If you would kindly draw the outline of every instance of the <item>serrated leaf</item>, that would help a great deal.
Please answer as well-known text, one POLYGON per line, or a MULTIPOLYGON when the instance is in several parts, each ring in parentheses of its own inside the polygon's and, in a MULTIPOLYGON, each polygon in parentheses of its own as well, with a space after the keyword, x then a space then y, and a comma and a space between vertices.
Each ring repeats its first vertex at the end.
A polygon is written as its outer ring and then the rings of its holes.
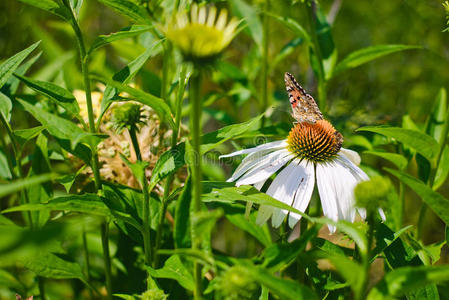
POLYGON ((33 44, 27 48, 16 54, 5 61, 0 65, 0 89, 6 83, 9 78, 22 62, 40 43, 40 41, 33 44))
POLYGON ((46 182, 52 179, 52 174, 44 174, 42 175, 36 176, 28 178, 16 180, 8 183, 6 184, 0 184, 0 198, 2 198, 7 195, 20 191, 28 187, 46 182))
POLYGON ((231 0, 230 2, 231 8, 234 14, 241 19, 243 19, 247 26, 244 30, 251 36, 261 51, 263 40, 263 29, 262 24, 256 11, 255 12, 254 6, 249 5, 245 1, 241 0, 231 0))
POLYGON ((431 162, 437 155, 439 150, 439 146, 435 139, 421 132, 414 130, 401 128, 397 127, 383 126, 368 126, 357 129, 357 131, 367 131, 381 134, 391 138, 393 138, 407 146, 411 147, 431 162))
POLYGON ((332 75, 335 75, 346 70, 357 67, 361 65, 386 55, 401 51, 413 49, 421 49, 421 46, 397 45, 378 45, 376 46, 372 46, 357 50, 348 55, 342 61, 338 63, 332 75))
POLYGON ((73 116, 79 115, 80 109, 77 101, 71 92, 55 84, 48 82, 36 80, 23 76, 17 75, 14 75, 18 78, 28 86, 37 92, 55 101, 55 103, 59 105, 64 108, 67 112, 73 116))
POLYGON ((406 184, 409 188, 416 192, 421 198, 441 219, 447 225, 449 225, 449 200, 437 192, 433 191, 430 187, 421 181, 406 173, 386 168, 387 171, 396 177, 402 182, 406 184))
POLYGON ((98 0, 103 4, 112 8, 119 13, 134 21, 138 23, 145 24, 152 24, 145 9, 143 6, 138 6, 136 3, 129 0, 98 0))
POLYGON ((159 269, 154 269, 150 267, 147 267, 149 273, 152 277, 159 278, 165 278, 175 280, 183 287, 188 290, 193 291, 194 287, 194 282, 192 274, 188 270, 184 265, 178 255, 171 255, 165 262, 163 268, 159 269))
POLYGON ((374 151, 365 151, 362 153, 377 156, 389 161, 398 167, 398 169, 402 170, 406 168, 408 164, 408 162, 406 158, 399 154, 386 152, 374 151))
POLYGON ((90 48, 88 52, 89 54, 97 49, 114 41, 115 41, 127 38, 133 37, 149 30, 153 27, 149 25, 133 25, 129 27, 127 27, 117 32, 112 33, 108 35, 101 35, 97 37, 90 48))

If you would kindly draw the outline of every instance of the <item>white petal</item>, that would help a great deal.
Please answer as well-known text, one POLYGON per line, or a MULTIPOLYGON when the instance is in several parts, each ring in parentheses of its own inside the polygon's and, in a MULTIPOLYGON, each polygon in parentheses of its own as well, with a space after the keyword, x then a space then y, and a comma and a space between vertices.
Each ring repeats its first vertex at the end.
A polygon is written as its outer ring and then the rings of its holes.
POLYGON ((192 4, 191 9, 191 22, 193 23, 197 23, 198 21, 198 8, 197 4, 193 3, 195 4, 192 4))
MULTIPOLYGON (((320 197, 322 205, 323 212, 325 216, 334 221, 338 221, 338 209, 337 200, 334 188, 333 177, 332 170, 331 172, 333 162, 318 163, 316 167, 316 172, 317 184, 320 197)), ((335 232, 335 227, 331 225, 328 225, 329 229, 331 233, 335 232)))
POLYGON ((211 27, 213 26, 215 22, 216 14, 217 11, 215 6, 211 6, 209 10, 209 12, 207 20, 207 26, 211 27))
POLYGON ((353 163, 358 166, 361 162, 361 159, 358 153, 354 151, 349 149, 341 148, 339 152, 347 158, 353 163))
POLYGON ((356 212, 355 208, 354 189, 360 180, 356 177, 346 165, 338 157, 335 161, 334 167, 332 168, 333 176, 334 187, 337 199, 337 203, 339 212, 339 219, 343 219, 352 222, 354 222, 356 212))
POLYGON ((198 23, 200 24, 204 24, 206 21, 206 12, 207 14, 206 8, 207 7, 203 6, 199 8, 198 19, 198 23))
POLYGON ((345 156, 339 153, 338 156, 339 159, 343 162, 346 167, 350 169, 352 173, 356 176, 359 181, 362 181, 369 180, 369 178, 365 172, 361 170, 361 169, 345 156))
POLYGON ((292 159, 292 155, 289 153, 279 154, 279 158, 273 160, 271 163, 267 164, 260 168, 254 168, 249 172, 242 176, 236 183, 237 186, 248 184, 253 184, 260 181, 265 180, 280 169, 284 165, 290 160, 292 159))
POLYGON ((257 152, 253 152, 242 160, 242 162, 236 169, 232 175, 227 181, 230 182, 237 180, 240 177, 247 172, 252 170, 254 168, 259 167, 263 167, 265 164, 270 163, 272 159, 278 159, 281 154, 287 155, 285 149, 280 150, 269 153, 265 150, 257 152))
POLYGON ((366 218, 366 209, 364 208, 357 208, 359 214, 364 221, 366 218))
MULTIPOLYGON (((292 207, 296 188, 300 181, 300 177, 304 175, 305 172, 302 166, 298 165, 298 161, 294 160, 281 171, 273 181, 267 191, 267 194, 280 201, 292 207)), ((282 209, 275 208, 273 213, 272 220, 272 224, 275 228, 279 227, 288 212, 288 211, 282 209)))
MULTIPOLYGON (((309 204, 313 192, 315 179, 314 164, 310 162, 303 161, 299 164, 304 167, 305 172, 305 176, 300 178, 298 186, 296 192, 293 207, 297 209, 302 212, 304 212, 309 204)), ((292 229, 300 219, 301 215, 295 213, 289 212, 289 225, 292 229)))
POLYGON ((260 191, 265 183, 267 181, 265 180, 258 182, 253 185, 256 189, 260 191))
POLYGON ((382 208, 378 208, 378 212, 380 216, 383 221, 386 221, 386 217, 384 212, 382 208))
POLYGON ((270 149, 274 150, 282 148, 284 148, 288 145, 286 140, 282 140, 280 141, 276 141, 260 145, 256 147, 241 150, 228 154, 219 156, 220 160, 222 158, 235 156, 259 151, 264 150, 270 149))
POLYGON ((225 28, 227 20, 227 11, 224 9, 222 9, 218 17, 215 27, 219 30, 223 30, 225 28))

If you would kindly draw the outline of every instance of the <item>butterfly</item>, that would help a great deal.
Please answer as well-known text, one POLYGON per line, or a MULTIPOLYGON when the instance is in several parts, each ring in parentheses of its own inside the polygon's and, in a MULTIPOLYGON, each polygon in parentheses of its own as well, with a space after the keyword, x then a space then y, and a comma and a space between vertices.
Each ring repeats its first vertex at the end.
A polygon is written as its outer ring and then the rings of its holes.
POLYGON ((315 124, 318 120, 322 120, 323 116, 316 103, 312 96, 307 93, 297 82, 292 74, 286 72, 284 77, 285 83, 293 113, 292 115, 297 122, 301 123, 306 122, 311 124, 315 124))
MULTIPOLYGON (((307 123, 310 124, 316 124, 317 121, 324 120, 323 116, 320 110, 313 97, 306 92, 297 82, 293 75, 287 72, 286 71, 284 78, 285 83, 289 98, 290 103, 292 108, 292 115, 297 122, 301 124, 307 123)), ((331 126, 334 131, 333 134, 335 137, 337 142, 340 146, 343 142, 343 137, 341 133, 336 130, 331 126)))

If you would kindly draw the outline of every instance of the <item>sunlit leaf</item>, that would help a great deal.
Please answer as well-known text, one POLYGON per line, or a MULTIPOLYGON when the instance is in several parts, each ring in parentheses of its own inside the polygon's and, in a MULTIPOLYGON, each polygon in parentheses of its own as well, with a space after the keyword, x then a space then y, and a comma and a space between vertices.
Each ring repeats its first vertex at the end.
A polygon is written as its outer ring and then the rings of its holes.
POLYGON ((436 156, 439 148, 438 144, 435 139, 421 132, 413 130, 396 127, 384 126, 368 126, 357 129, 357 131, 367 131, 381 134, 394 139, 414 149, 421 154, 431 162, 436 156))
POLYGON ((448 177, 449 173, 449 147, 446 145, 444 148, 436 173, 434 181, 433 186, 432 185, 433 190, 436 190, 443 185, 448 177))
POLYGON ((346 57, 338 63, 333 74, 334 75, 349 69, 354 68, 371 61, 386 55, 397 52, 406 50, 415 49, 420 49, 420 46, 398 45, 378 45, 364 48, 353 52, 346 57))
POLYGON ((8 123, 10 120, 12 107, 12 103, 9 97, 4 94, 0 92, 0 112, 3 116, 3 117, 8 123))
POLYGON ((433 191, 430 187, 421 181, 406 173, 399 171, 386 168, 386 170, 408 186, 411 189, 417 193, 421 198, 448 226, 449 224, 449 200, 437 192, 433 191))
POLYGON ((6 83, 9 78, 22 62, 40 43, 40 41, 39 41, 30 46, 24 50, 16 54, 5 61, 0 65, 0 88, 6 83))
POLYGON ((92 44, 88 52, 90 53, 97 49, 114 41, 115 41, 127 38, 133 37, 147 31, 152 28, 150 25, 135 25, 128 27, 121 30, 117 32, 112 33, 108 35, 102 35, 98 36, 94 42, 92 44))
POLYGON ((150 184, 155 184, 157 183, 169 175, 174 173, 185 164, 184 158, 185 152, 185 143, 180 143, 174 147, 169 150, 165 152, 160 156, 153 169, 150 184))
POLYGON ((395 165, 401 170, 405 169, 408 164, 408 163, 407 159, 403 156, 399 154, 386 152, 374 151, 365 151, 362 153, 372 155, 380 157, 386 160, 387 160, 395 165))

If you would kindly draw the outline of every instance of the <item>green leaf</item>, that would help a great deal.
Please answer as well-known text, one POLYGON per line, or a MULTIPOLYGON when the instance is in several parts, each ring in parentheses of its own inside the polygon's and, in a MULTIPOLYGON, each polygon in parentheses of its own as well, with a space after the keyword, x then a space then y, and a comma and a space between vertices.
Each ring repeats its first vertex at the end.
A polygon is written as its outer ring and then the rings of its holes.
POLYGON ((273 244, 267 247, 264 251, 264 259, 263 266, 273 271, 277 271, 288 266, 288 265, 298 257, 298 255, 304 251, 307 245, 318 233, 319 228, 318 226, 314 226, 302 234, 299 239, 297 239, 290 243, 279 243, 273 244))
POLYGON ((16 74, 15 76, 18 78, 28 86, 37 92, 55 101, 59 105, 65 109, 68 113, 74 116, 79 116, 80 109, 77 101, 71 92, 61 87, 50 82, 41 81, 22 76, 16 74))
POLYGON ((0 93, 0 112, 3 116, 3 117, 8 123, 10 120, 12 107, 12 103, 10 99, 10 98, 1 92, 0 93))
POLYGON ((249 277, 256 281, 262 285, 267 287, 273 294, 277 295, 280 299, 293 300, 298 300, 305 299, 309 300, 318 299, 316 295, 309 288, 304 285, 298 283, 291 280, 283 279, 273 275, 267 270, 263 268, 249 264, 251 263, 242 262, 241 265, 243 266, 242 271, 246 271, 247 274, 243 274, 249 277))
POLYGON ((161 119, 168 121, 169 125, 173 128, 175 127, 171 113, 170 107, 165 103, 163 99, 160 98, 140 90, 131 87, 116 81, 102 77, 94 76, 94 78, 107 84, 119 90, 127 93, 133 97, 135 101, 137 101, 154 109, 156 113, 160 116, 161 119))
POLYGON ((439 149, 439 146, 435 139, 425 134, 415 130, 399 128, 400 127, 378 126, 368 126, 357 129, 357 131, 367 131, 381 134, 391 138, 393 138, 407 146, 411 147, 430 161, 434 159, 438 153, 439 149))
MULTIPOLYGON (((319 6, 317 6, 316 11, 316 29, 315 27, 319 48, 320 48, 321 56, 323 67, 324 76, 326 80, 331 78, 334 69, 337 62, 337 55, 338 57, 337 49, 335 46, 332 34, 331 26, 327 21, 326 17, 319 6)), ((315 49, 311 49, 314 51, 315 51, 315 49)))
POLYGON ((144 180, 146 180, 145 170, 148 166, 148 162, 144 161, 137 161, 134 163, 130 162, 124 155, 120 153, 120 157, 125 164, 129 167, 137 181, 138 181, 141 187, 144 187, 144 180))
POLYGON ((26 258, 24 261, 24 266, 32 271, 38 275, 43 277, 55 279, 67 279, 76 278, 86 283, 82 270, 79 264, 65 260, 59 256, 52 253, 45 252, 43 253, 39 252, 33 257, 26 258))
POLYGON ((59 1, 47 0, 18 0, 22 2, 41 9, 51 13, 58 16, 67 21, 71 20, 70 19, 70 10, 59 1))
POLYGON ((157 183, 169 175, 174 173, 185 164, 184 158, 185 152, 185 145, 186 144, 182 143, 177 145, 169 150, 165 152, 160 156, 153 169, 150 184, 155 184, 157 183))
POLYGON ((262 46, 263 40, 263 29, 262 24, 257 13, 252 5, 247 4, 244 0, 231 0, 230 3, 233 14, 239 18, 244 20, 247 25, 244 30, 251 36, 259 48, 261 52, 263 45, 262 46))
POLYGON ((112 8, 119 13, 138 23, 145 24, 152 24, 145 9, 143 6, 138 6, 136 3, 129 0, 98 0, 103 4, 112 8))
MULTIPOLYGON (((1 90, 7 95, 11 97, 16 94, 20 81, 19 79, 11 75, 1 90)), ((34 56, 18 67, 14 72, 14 74, 23 75, 27 72, 32 65, 39 59, 42 53, 43 52, 40 52, 34 56)))
POLYGON ((99 136, 88 133, 84 131, 80 128, 74 123, 68 120, 47 112, 40 108, 32 105, 22 100, 18 100, 28 112, 42 124, 49 133, 58 138, 70 141, 71 148, 74 149, 77 144, 81 142, 86 142, 92 147, 97 145, 101 140, 99 136))
POLYGON ((152 277, 159 278, 164 278, 176 280, 181 286, 188 290, 193 291, 194 287, 194 282, 192 274, 188 270, 182 262, 178 255, 171 255, 165 262, 163 268, 159 269, 154 269, 150 267, 147 267, 148 272, 152 277))
POLYGON ((272 244, 270 233, 267 226, 260 226, 256 225, 256 213, 251 213, 248 219, 245 215, 241 214, 226 214, 226 218, 233 224, 243 230, 247 232, 257 239, 263 246, 267 247, 272 244))
POLYGON ((260 114, 260 115, 242 123, 230 125, 222 128, 216 131, 208 133, 202 136, 201 152, 204 153, 211 150, 215 148, 219 145, 230 139, 238 136, 250 130, 255 130, 260 123, 260 119, 262 118, 264 114, 260 114))
POLYGON ((89 54, 96 50, 97 49, 114 41, 115 41, 127 38, 133 37, 149 30, 153 27, 149 25, 133 25, 129 27, 127 27, 117 32, 112 33, 108 35, 99 35, 93 43, 88 52, 89 54))
POLYGON ((267 15, 274 18, 275 19, 292 31, 297 37, 299 37, 303 38, 306 42, 310 42, 312 40, 311 39, 305 28, 301 26, 298 22, 291 18, 274 14, 275 13, 266 12, 267 15))
POLYGON ((386 296, 400 297, 408 293, 433 283, 437 283, 449 281, 449 266, 443 266, 433 267, 425 266, 418 267, 403 267, 392 271, 386 274, 383 280, 375 286, 368 296, 368 300, 381 299, 385 299, 386 296))
MULTIPOLYGON (((412 225, 407 226, 403 228, 402 228, 396 232, 394 232, 388 227, 384 224, 383 223, 379 223, 376 227, 375 235, 376 239, 376 246, 373 250, 372 253, 377 255, 373 258, 373 259, 380 253, 384 251, 398 239, 404 233, 412 227, 412 225)), ((399 255, 399 251, 395 253, 399 255)))
POLYGON ((9 78, 27 56, 39 45, 40 41, 39 41, 11 57, 5 61, 0 65, 0 88, 6 83, 9 78))
POLYGON ((387 171, 396 177, 419 195, 424 202, 447 224, 445 225, 449 225, 449 200, 440 194, 434 191, 428 186, 419 180, 410 175, 406 174, 406 173, 386 168, 387 171))
POLYGON ((6 184, 0 184, 0 198, 2 198, 7 195, 20 191, 30 186, 40 184, 51 180, 52 178, 52 174, 44 174, 42 175, 36 176, 24 179, 21 179, 10 182, 6 184))
POLYGON ((407 167, 408 163, 407 159, 403 156, 399 154, 386 152, 374 151, 365 151, 362 153, 372 155, 380 157, 392 163, 398 167, 398 169, 403 170, 407 167))
POLYGON ((106 216, 110 215, 109 209, 103 202, 100 197, 94 194, 83 194, 81 195, 73 195, 57 197, 49 200, 48 203, 26 204, 21 205, 9 208, 1 212, 3 213, 7 213, 19 211, 28 211, 51 210, 65 210, 73 212, 78 212, 87 213, 95 215, 106 216))
MULTIPOLYGON (((202 201, 207 202, 228 202, 232 203, 237 201, 252 202, 261 205, 267 205, 283 209, 300 214, 304 217, 311 219, 308 216, 296 209, 280 201, 279 201, 249 185, 242 185, 244 186, 236 187, 212 188, 211 191, 202 195, 202 201)), ((212 182, 205 182, 204 185, 207 190, 207 185, 212 185, 212 182)))
POLYGON ((191 246, 190 221, 190 214, 191 192, 191 177, 189 176, 186 181, 183 189, 177 201, 176 202, 174 226, 173 232, 174 238, 175 248, 187 248, 191 246))
POLYGON ((353 52, 346 57, 336 66, 333 76, 339 73, 349 69, 354 68, 371 61, 386 55, 397 52, 406 50, 415 49, 421 49, 421 46, 397 45, 378 45, 364 48, 353 52))
POLYGON ((443 135, 443 130, 446 116, 447 106, 447 93, 445 88, 441 88, 435 100, 433 108, 426 125, 426 133, 434 137, 436 141, 440 144, 444 143, 445 138, 443 135))
POLYGON ((449 173, 449 147, 446 145, 444 148, 436 173, 434 182, 432 188, 434 190, 436 190, 443 185, 448 177, 449 173))

